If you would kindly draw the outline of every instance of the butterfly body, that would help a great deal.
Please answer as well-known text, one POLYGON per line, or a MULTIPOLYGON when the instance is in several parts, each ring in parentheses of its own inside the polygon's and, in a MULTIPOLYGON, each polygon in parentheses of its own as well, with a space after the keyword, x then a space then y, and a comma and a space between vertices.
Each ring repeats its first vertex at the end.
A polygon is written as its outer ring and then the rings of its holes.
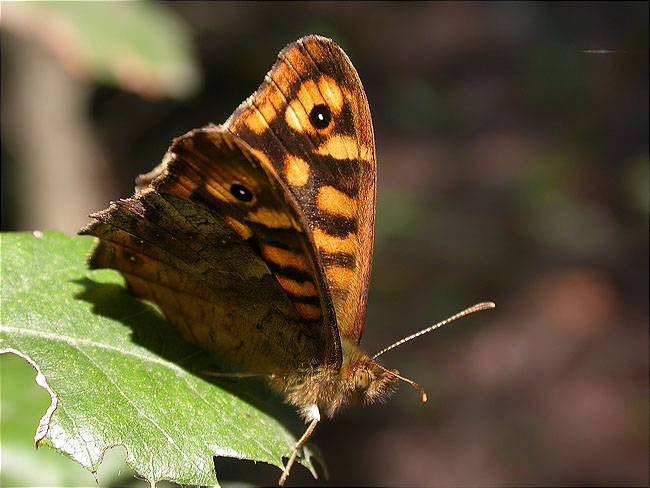
POLYGON ((287 402, 297 407, 303 418, 307 421, 313 420, 313 406, 317 406, 319 413, 331 418, 341 408, 348 405, 369 404, 384 398, 394 390, 398 379, 392 374, 381 367, 354 344, 344 339, 343 344, 343 362, 340 368, 325 366, 291 373, 276 384, 271 380, 272 387, 285 395, 287 402))
POLYGON ((495 307, 491 302, 483 302, 399 341, 370 357, 359 348, 364 322, 372 256, 376 187, 375 145, 369 107, 361 82, 348 57, 331 39, 309 35, 285 47, 255 94, 244 101, 224 124, 203 126, 174 139, 160 165, 136 180, 136 193, 130 198, 112 202, 108 208, 90 216, 95 220, 78 232, 98 238, 89 258, 90 268, 114 268, 122 274, 132 292, 155 303, 186 340, 232 361, 250 374, 266 377, 268 385, 298 410, 308 426, 291 453, 279 483, 283 484, 300 450, 323 416, 331 417, 346 405, 367 404, 387 398, 400 379, 418 390, 424 403, 428 398, 417 384, 382 366, 375 358, 392 348, 475 311, 495 307))

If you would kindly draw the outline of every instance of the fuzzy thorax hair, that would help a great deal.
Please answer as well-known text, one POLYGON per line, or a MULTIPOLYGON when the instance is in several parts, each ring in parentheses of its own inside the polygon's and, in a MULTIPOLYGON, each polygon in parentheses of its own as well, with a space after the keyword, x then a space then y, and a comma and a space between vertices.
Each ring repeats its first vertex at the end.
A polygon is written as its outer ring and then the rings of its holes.
POLYGON ((321 414, 331 418, 340 408, 347 405, 368 404, 387 399, 396 388, 398 371, 387 370, 360 350, 354 343, 342 338, 343 361, 340 369, 326 366, 292 372, 282 380, 271 380, 272 388, 284 394, 287 402, 297 407, 302 417, 307 421, 312 420, 313 405, 317 406, 321 414))

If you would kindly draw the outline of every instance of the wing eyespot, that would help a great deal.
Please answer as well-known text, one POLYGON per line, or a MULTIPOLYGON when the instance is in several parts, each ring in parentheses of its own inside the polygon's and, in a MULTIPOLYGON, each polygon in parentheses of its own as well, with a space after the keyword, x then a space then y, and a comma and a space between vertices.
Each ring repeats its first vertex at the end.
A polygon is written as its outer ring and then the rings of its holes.
POLYGON ((331 111, 327 105, 323 104, 318 104, 313 107, 309 115, 309 119, 313 127, 319 130, 325 129, 330 125, 332 118, 331 111))
POLYGON ((253 193, 249 189, 244 186, 240 184, 235 183, 230 186, 230 191, 233 196, 237 199, 243 202, 248 202, 252 201, 253 197, 253 193))

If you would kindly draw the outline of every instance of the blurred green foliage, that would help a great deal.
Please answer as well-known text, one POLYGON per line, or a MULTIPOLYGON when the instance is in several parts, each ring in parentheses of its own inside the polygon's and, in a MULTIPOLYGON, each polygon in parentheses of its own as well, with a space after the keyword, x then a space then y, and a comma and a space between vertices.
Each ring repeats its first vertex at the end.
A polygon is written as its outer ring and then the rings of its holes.
POLYGON ((63 64, 76 75, 151 97, 169 96, 183 98, 195 93, 201 81, 189 26, 165 6, 154 2, 34 2, 12 5, 6 9, 3 27, 21 36, 34 38, 59 57, 63 64))

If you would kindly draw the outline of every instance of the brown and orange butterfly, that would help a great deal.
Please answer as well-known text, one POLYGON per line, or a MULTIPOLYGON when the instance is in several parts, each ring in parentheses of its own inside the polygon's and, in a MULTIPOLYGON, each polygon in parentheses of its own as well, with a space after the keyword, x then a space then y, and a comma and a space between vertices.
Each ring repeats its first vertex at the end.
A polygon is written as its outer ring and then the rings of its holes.
POLYGON ((309 426, 292 451, 279 483, 283 484, 297 455, 323 415, 330 417, 346 404, 371 403, 388 395, 400 379, 416 387, 426 402, 426 395, 415 383, 380 365, 375 358, 386 350, 468 313, 494 306, 490 303, 479 304, 409 337, 371 357, 360 350, 370 275, 374 230, 376 166, 373 128, 367 99, 357 72, 346 55, 331 39, 309 35, 285 47, 258 90, 241 104, 224 124, 198 128, 174 140, 159 167, 137 179, 136 195, 91 216, 96 220, 80 231, 100 239, 90 257, 90 267, 119 269, 134 293, 156 303, 185 339, 231 360, 250 373, 267 377, 270 386, 296 407, 309 426))

